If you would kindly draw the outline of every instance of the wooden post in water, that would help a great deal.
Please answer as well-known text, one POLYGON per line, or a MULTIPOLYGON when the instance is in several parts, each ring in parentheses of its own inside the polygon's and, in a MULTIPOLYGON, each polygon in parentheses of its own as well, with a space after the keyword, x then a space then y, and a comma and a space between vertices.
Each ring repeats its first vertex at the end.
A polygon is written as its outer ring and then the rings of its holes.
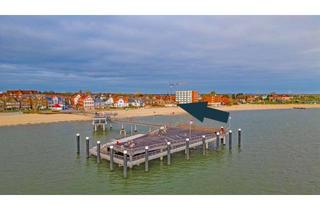
POLYGON ((148 146, 145 146, 145 170, 147 173, 149 169, 148 165, 149 167, 148 163, 149 159, 148 154, 149 156, 148 151, 148 146))
POLYGON ((80 135, 78 132, 76 135, 77 149, 77 154, 80 154, 80 135))
POLYGON ((238 147, 241 147, 241 128, 239 128, 238 131, 238 147))
POLYGON ((100 163, 101 158, 100 155, 100 150, 101 148, 100 141, 97 141, 97 163, 100 163))
POLYGON ((89 153, 90 142, 89 141, 89 137, 86 137, 86 158, 89 158, 90 154, 89 153))
POLYGON ((135 132, 139 131, 137 129, 137 125, 135 123, 134 128, 134 132, 135 132))
POLYGON ((114 154, 113 145, 111 145, 110 148, 110 170, 113 171, 114 169, 113 163, 114 161, 114 154))
POLYGON ((171 163, 171 143, 169 142, 167 142, 167 164, 170 165, 171 163))
POLYGON ((206 138, 204 134, 202 137, 202 147, 203 155, 207 154, 206 153, 206 141, 205 143, 206 138))
POLYGON ((189 151, 190 153, 189 144, 189 138, 186 138, 186 151, 185 149, 186 155, 186 159, 189 160, 190 158, 190 156, 189 151))
POLYGON ((124 178, 127 178, 127 174, 128 176, 127 171, 127 150, 124 150, 123 155, 124 155, 123 164, 123 174, 124 178))
POLYGON ((132 137, 133 133, 133 125, 131 125, 131 132, 130 134, 132 137))
POLYGON ((229 130, 229 150, 232 150, 232 130, 229 130))
POLYGON ((220 141, 220 134, 218 131, 216 134, 216 149, 218 150, 219 149, 220 141))
POLYGON ((221 126, 221 130, 224 131, 220 134, 222 135, 221 138, 222 136, 221 141, 222 145, 225 146, 226 144, 226 134, 223 126, 221 126))
POLYGON ((109 129, 112 130, 112 125, 110 121, 109 124, 109 129))
POLYGON ((160 149, 161 156, 160 157, 160 161, 164 160, 163 159, 163 154, 162 156, 163 150, 163 148, 160 149))

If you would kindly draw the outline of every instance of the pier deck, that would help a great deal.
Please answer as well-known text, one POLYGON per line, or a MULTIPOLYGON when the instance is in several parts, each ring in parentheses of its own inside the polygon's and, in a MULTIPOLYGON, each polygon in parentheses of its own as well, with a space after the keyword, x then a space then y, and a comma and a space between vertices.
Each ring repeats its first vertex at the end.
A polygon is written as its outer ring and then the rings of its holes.
MULTIPOLYGON (((126 150, 128 158, 127 166, 131 168, 136 165, 139 165, 145 162, 146 158, 145 157, 146 145, 148 148, 148 161, 154 159, 161 158, 168 155, 168 142, 170 142, 170 149, 169 153, 172 154, 178 152, 183 151, 187 149, 186 139, 189 137, 188 148, 193 148, 198 146, 203 145, 203 143, 207 144, 211 142, 216 143, 216 134, 215 132, 219 129, 202 129, 192 128, 191 135, 190 134, 190 130, 186 127, 177 127, 161 128, 153 131, 146 134, 138 134, 123 138, 110 143, 105 144, 101 145, 100 152, 100 158, 105 159, 110 161, 110 146, 113 146, 113 162, 123 166, 124 162, 124 154, 126 150), (206 136, 204 141, 203 136, 206 136)), ((96 156, 97 156, 97 146, 90 148, 90 154, 96 156)), ((224 133, 219 137, 225 138, 224 133)))

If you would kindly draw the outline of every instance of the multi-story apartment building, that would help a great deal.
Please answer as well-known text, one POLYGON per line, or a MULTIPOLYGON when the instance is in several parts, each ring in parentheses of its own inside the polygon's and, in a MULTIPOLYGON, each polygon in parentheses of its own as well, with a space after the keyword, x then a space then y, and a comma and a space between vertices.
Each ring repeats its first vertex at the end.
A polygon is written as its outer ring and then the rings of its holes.
POLYGON ((192 90, 187 90, 183 91, 176 91, 176 102, 179 104, 189 103, 198 102, 199 100, 199 95, 198 91, 192 90))

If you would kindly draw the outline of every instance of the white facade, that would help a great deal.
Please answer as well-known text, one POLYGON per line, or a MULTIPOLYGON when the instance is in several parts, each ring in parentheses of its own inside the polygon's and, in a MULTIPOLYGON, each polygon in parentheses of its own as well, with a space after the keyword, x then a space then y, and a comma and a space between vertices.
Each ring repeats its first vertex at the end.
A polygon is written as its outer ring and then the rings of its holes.
POLYGON ((192 91, 193 90, 189 90, 185 91, 176 91, 176 102, 180 104, 191 103, 193 102, 192 91))

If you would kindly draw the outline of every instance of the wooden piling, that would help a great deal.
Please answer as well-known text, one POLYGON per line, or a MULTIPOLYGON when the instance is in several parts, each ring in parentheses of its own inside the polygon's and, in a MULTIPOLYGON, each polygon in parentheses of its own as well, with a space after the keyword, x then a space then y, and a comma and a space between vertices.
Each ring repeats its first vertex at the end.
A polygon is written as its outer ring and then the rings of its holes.
POLYGON ((124 150, 123 155, 124 155, 123 160, 123 174, 124 178, 127 178, 127 174, 128 176, 127 171, 127 150, 124 150))
POLYGON ((134 128, 134 129, 135 134, 138 130, 137 129, 137 125, 135 123, 134 128))
POLYGON ((204 134, 202 137, 202 147, 203 155, 207 154, 206 153, 206 141, 205 143, 206 138, 204 134))
POLYGON ((86 137, 86 158, 89 158, 90 154, 89 153, 90 142, 89 141, 89 137, 86 137))
POLYGON ((238 147, 241 147, 241 128, 239 128, 238 131, 238 147))
POLYGON ((112 130, 112 125, 110 121, 109 124, 109 129, 112 130))
POLYGON ((189 143, 189 138, 186 138, 186 150, 185 151, 186 155, 186 159, 189 160, 190 159, 190 155, 189 152, 190 154, 189 143))
POLYGON ((148 163, 149 159, 148 155, 149 157, 148 150, 149 149, 148 146, 146 146, 145 149, 145 171, 148 172, 149 168, 149 164, 148 163))
POLYGON ((218 151, 220 144, 220 134, 218 131, 216 134, 216 148, 218 151))
POLYGON ((131 124, 131 132, 130 134, 132 137, 133 133, 133 126, 131 124))
POLYGON ((80 135, 78 132, 76 135, 77 149, 77 154, 80 154, 80 135))
POLYGON ((101 146, 100 145, 100 141, 97 141, 97 163, 100 163, 101 158, 100 155, 100 150, 101 146))
POLYGON ((114 169, 114 165, 113 167, 114 163, 114 152, 112 144, 110 147, 110 170, 113 171, 114 169))
POLYGON ((229 137, 228 135, 229 143, 228 142, 229 145, 229 150, 232 150, 232 130, 229 130, 229 137))
POLYGON ((169 142, 167 142, 167 164, 170 165, 171 163, 171 143, 169 142))

